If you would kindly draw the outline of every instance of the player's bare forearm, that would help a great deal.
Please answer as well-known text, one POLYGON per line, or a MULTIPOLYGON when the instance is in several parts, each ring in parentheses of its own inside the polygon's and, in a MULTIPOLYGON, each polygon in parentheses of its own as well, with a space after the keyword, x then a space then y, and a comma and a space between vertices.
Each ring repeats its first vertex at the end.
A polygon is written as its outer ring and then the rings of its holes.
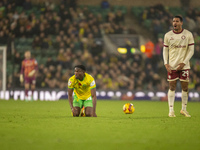
POLYGON ((93 117, 97 117, 96 112, 96 104, 97 100, 96 95, 96 88, 92 89, 91 88, 91 92, 93 103, 93 117))
POLYGON ((70 95, 68 98, 69 100, 69 104, 72 111, 73 108, 73 103, 72 105, 73 99, 70 95))
POLYGON ((171 66, 169 64, 165 64, 165 67, 168 72, 171 73, 171 66))
POLYGON ((73 93, 73 89, 68 89, 68 98, 71 110, 73 111, 73 99, 72 95, 73 93))
POLYGON ((97 117, 96 112, 96 100, 97 102, 96 97, 97 96, 93 97, 93 117, 97 117))

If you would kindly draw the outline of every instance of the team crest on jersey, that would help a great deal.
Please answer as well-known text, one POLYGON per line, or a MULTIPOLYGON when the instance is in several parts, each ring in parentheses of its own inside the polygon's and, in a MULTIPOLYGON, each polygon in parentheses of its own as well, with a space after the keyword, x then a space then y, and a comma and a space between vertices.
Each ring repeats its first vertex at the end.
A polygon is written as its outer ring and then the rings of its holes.
POLYGON ((180 37, 184 40, 186 38, 184 34, 183 36, 180 37))
POLYGON ((69 87, 72 83, 69 79, 68 84, 69 87))

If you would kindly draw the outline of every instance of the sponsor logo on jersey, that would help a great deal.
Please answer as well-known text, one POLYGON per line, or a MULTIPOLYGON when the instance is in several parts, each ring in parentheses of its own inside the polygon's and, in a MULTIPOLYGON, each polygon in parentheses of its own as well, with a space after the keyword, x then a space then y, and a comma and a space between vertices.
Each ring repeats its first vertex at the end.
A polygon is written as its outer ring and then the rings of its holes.
POLYGON ((186 45, 176 45, 173 47, 178 48, 186 48, 186 45))

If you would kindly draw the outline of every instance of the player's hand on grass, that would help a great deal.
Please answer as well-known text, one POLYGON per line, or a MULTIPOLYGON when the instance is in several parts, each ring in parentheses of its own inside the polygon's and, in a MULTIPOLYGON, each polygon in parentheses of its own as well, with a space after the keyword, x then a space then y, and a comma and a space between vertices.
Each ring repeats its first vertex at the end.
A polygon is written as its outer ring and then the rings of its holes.
POLYGON ((77 109, 78 108, 73 107, 72 109, 71 107, 72 113, 72 117, 73 115, 77 109))
POLYGON ((171 66, 169 64, 165 64, 165 67, 168 72, 171 73, 171 66))
POLYGON ((178 71, 182 70, 185 65, 184 63, 180 63, 178 66, 177 71, 178 71))
POLYGON ((93 113, 93 117, 97 117, 96 113, 93 113))

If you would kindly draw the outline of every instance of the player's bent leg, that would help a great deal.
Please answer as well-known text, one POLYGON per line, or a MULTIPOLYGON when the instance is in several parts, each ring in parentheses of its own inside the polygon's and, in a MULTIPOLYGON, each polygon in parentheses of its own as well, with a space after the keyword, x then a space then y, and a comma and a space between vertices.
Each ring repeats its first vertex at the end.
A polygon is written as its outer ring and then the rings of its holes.
POLYGON ((74 109, 73 114, 74 117, 79 117, 81 109, 83 106, 83 100, 79 99, 75 94, 74 96, 73 105, 74 109))
POLYGON ((92 117, 93 115, 93 106, 92 97, 91 96, 86 100, 84 101, 85 113, 86 117, 92 117))
POLYGON ((86 117, 92 117, 93 112, 91 111, 93 111, 93 107, 86 107, 85 109, 85 113, 86 117))

